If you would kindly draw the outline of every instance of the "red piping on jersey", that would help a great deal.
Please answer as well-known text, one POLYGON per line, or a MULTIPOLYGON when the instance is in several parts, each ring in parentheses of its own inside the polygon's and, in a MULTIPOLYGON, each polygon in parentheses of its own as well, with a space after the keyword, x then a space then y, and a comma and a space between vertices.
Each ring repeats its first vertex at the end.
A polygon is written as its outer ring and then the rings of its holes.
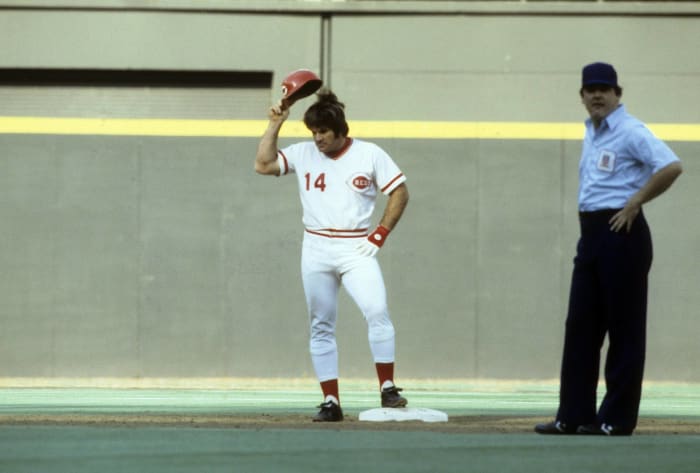
POLYGON ((280 175, 286 175, 288 171, 289 168, 287 159, 283 152, 280 150, 278 150, 278 153, 282 158, 284 166, 284 170, 280 169, 280 175))
POLYGON ((325 237, 330 238, 357 238, 366 237, 368 234, 368 228, 351 230, 327 229, 318 229, 312 230, 307 228, 305 231, 311 234, 325 237))
POLYGON ((347 137, 342 147, 336 152, 330 155, 327 154, 328 157, 334 160, 336 160, 343 156, 347 151, 353 143, 353 139, 348 137, 347 137))
POLYGON ((383 192, 391 186, 396 180, 400 179, 403 175, 403 173, 401 173, 398 175, 387 184, 387 185, 382 188, 381 187, 381 192, 383 192))

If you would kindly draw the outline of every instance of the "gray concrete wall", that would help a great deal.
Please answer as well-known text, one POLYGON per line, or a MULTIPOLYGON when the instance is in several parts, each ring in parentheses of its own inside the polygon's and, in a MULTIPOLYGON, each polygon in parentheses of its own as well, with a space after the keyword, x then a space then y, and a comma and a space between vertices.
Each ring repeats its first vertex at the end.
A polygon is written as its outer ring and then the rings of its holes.
MULTIPOLYGON (((259 178, 251 169, 257 138, 192 138, 2 135, 0 139, 0 268, 0 377, 98 377, 313 376, 307 353, 306 313, 299 275, 300 207, 293 179, 259 178)), ((320 13, 250 12, 123 11, 0 10, 0 42, 0 67, 123 68, 272 71, 275 85, 287 71, 303 66, 322 71, 354 120, 497 121, 581 122, 586 116, 577 94, 581 65, 594 60, 609 60, 617 65, 629 110, 648 122, 700 123, 697 87, 700 59, 685 52, 700 46, 700 18, 694 16, 501 14, 392 16, 330 14, 330 35, 324 36, 320 13)), ((562 140, 428 140, 376 138, 406 172, 412 199, 406 215, 380 255, 398 334, 398 375, 415 377, 554 378, 558 373, 569 277, 577 234, 576 197, 579 142, 562 140)), ((697 141, 670 143, 684 161, 685 174, 669 193, 646 207, 657 245, 650 289, 648 379, 699 381, 697 333, 699 222, 693 217, 700 195, 693 184, 699 174, 697 141)), ((339 338, 343 376, 373 377, 362 317, 345 294, 341 294, 339 338)), ((258 110, 248 118, 263 119, 266 110, 258 110)))
POLYGON ((700 93, 694 85, 700 66, 700 56, 684 54, 690 48, 700 44, 699 17, 579 16, 379 16, 363 17, 343 16, 333 20, 333 51, 332 74, 333 86, 343 91, 355 114, 365 118, 397 120, 552 121, 578 122, 583 113, 578 94, 581 67, 587 63, 602 60, 616 64, 625 93, 625 101, 631 110, 650 122, 697 123, 700 115, 696 107, 687 106, 700 102, 700 93), (372 100, 367 99, 367 84, 371 84, 372 100))

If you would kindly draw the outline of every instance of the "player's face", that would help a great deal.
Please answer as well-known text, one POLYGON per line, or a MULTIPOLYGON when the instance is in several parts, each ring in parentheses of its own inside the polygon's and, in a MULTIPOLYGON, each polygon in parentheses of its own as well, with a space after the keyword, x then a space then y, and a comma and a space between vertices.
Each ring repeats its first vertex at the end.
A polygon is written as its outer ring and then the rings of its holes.
POLYGON ((615 89, 609 86, 598 85, 584 87, 581 92, 582 102, 587 110, 592 120, 596 126, 615 109, 619 106, 620 97, 616 95, 615 89))
POLYGON ((315 143, 319 151, 325 154, 329 155, 341 149, 345 142, 345 136, 337 135, 333 130, 323 127, 317 128, 310 128, 315 143))

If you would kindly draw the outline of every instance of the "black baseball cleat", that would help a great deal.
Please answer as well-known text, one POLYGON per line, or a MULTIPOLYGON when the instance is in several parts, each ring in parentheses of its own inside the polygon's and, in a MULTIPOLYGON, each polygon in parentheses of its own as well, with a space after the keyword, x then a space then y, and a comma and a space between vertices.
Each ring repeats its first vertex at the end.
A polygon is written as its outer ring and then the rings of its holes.
POLYGON ((407 404, 407 399, 401 396, 399 393, 402 389, 392 385, 387 387, 383 388, 381 392, 381 406, 387 408, 396 408, 405 407, 407 404))
POLYGON ((568 427, 565 423, 556 420, 551 422, 542 424, 537 424, 534 429, 535 432, 539 434, 552 435, 562 435, 575 434, 577 429, 568 427))
POLYGON ((337 422, 343 420, 343 415, 342 410, 339 405, 335 403, 331 400, 329 400, 317 406, 321 409, 313 418, 313 422, 337 422))
POLYGON ((628 436, 633 433, 629 431, 624 431, 610 424, 603 423, 599 426, 596 424, 592 424, 582 425, 578 427, 576 433, 582 435, 616 436, 628 436))

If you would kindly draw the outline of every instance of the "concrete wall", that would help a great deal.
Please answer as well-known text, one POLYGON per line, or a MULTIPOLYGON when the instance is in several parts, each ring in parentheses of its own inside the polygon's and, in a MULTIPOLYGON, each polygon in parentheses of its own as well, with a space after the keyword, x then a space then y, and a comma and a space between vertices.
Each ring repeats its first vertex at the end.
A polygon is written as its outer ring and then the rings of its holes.
MULTIPOLYGON (((258 177, 251 169, 257 138, 110 137, 0 134, 0 269, 0 377, 94 377, 313 376, 308 357, 305 307, 299 276, 300 210, 294 180, 258 177)), ((700 17, 693 15, 563 15, 537 11, 403 16, 346 12, 142 11, 132 9, 60 10, 0 10, 0 42, 0 67, 121 68, 272 71, 275 85, 285 73, 300 66, 322 71, 354 120, 497 121, 581 122, 586 115, 577 95, 581 65, 603 59, 617 65, 629 110, 649 123, 700 123, 697 55, 683 53, 700 45, 700 17)), ((577 234, 576 209, 577 166, 580 143, 574 140, 427 140, 376 138, 406 172, 412 199, 406 215, 380 255, 398 335, 398 376, 418 377, 554 378, 558 373, 570 271, 577 234)), ((699 222, 694 216, 700 196, 693 183, 700 172, 697 141, 670 143, 684 161, 685 174, 669 193, 646 207, 656 246, 650 293, 648 379, 700 381, 697 341, 699 222)), ((345 294, 341 295, 339 337, 342 376, 373 376, 362 317, 345 294)), ((250 119, 264 119, 265 110, 250 111, 250 119)))

